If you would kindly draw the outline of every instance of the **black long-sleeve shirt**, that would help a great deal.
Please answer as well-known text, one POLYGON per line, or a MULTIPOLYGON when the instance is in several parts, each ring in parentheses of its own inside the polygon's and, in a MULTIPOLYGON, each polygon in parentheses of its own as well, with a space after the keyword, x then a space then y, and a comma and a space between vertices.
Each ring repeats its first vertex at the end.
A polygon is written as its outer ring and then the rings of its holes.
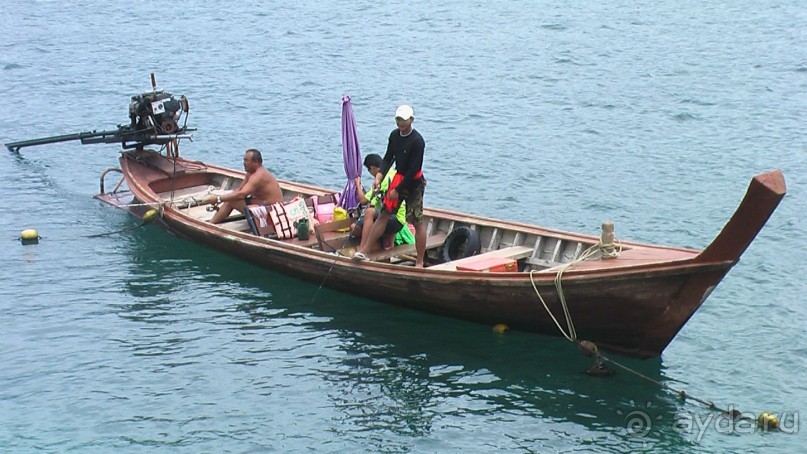
POLYGON ((402 189, 411 190, 421 183, 422 177, 422 167, 425 148, 425 142, 422 136, 414 129, 406 136, 401 136, 400 131, 397 128, 390 133, 387 150, 383 158, 383 162, 381 173, 383 176, 391 166, 394 160, 396 167, 396 171, 404 177, 398 187, 402 189))

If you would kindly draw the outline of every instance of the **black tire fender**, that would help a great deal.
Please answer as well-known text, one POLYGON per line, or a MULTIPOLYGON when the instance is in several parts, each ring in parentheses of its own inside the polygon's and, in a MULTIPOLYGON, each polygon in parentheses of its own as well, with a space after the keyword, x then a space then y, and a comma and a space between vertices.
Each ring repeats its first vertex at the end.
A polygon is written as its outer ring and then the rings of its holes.
POLYGON ((481 243, 478 233, 469 227, 463 226, 454 229, 446 238, 441 253, 441 258, 446 262, 468 257, 472 256, 479 253, 481 249, 481 243))

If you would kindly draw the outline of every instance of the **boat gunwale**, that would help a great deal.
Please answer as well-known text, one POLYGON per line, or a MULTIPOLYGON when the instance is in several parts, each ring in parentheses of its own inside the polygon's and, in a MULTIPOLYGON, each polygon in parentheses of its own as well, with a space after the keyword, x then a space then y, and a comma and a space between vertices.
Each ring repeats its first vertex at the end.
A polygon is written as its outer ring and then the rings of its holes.
MULTIPOLYGON (((528 224, 524 222, 498 219, 475 214, 460 212, 442 208, 428 207, 423 207, 424 216, 481 225, 486 227, 503 228, 521 232, 561 239, 586 243, 597 244, 600 240, 599 236, 549 228, 533 224, 528 224)), ((334 190, 311 184, 278 179, 278 183, 284 191, 291 191, 306 192, 310 195, 325 195, 334 193, 334 190)), ((624 246, 663 250, 670 250, 698 254, 706 248, 693 248, 682 246, 662 245, 630 240, 620 240, 619 244, 624 246)), ((192 172, 201 174, 208 173, 219 174, 238 179, 244 179, 244 172, 214 165, 206 164, 206 169, 192 172), (213 168, 217 172, 210 172, 213 168)), ((167 180, 171 179, 170 174, 162 177, 167 180)), ((158 180, 148 183, 153 184, 158 180)))
MULTIPOLYGON (((248 245, 328 262, 333 261, 333 266, 339 263, 348 268, 367 269, 367 267, 375 268, 388 274, 406 272, 409 277, 422 276, 428 277, 445 276, 453 280, 457 279, 489 282, 530 280, 530 273, 525 271, 492 273, 407 267, 379 261, 358 262, 313 248, 257 236, 251 233, 234 230, 208 222, 184 212, 179 208, 168 205, 164 211, 180 218, 176 221, 188 226, 192 225, 201 232, 243 242, 248 245)), ((656 245, 623 240, 620 244, 636 249, 682 252, 692 256, 668 260, 644 261, 640 263, 582 269, 568 268, 564 271, 564 281, 622 277, 632 279, 635 275, 663 273, 675 274, 707 265, 695 261, 702 250, 670 246, 656 245)), ((501 220, 442 209, 424 208, 425 216, 487 227, 509 229, 519 232, 584 243, 597 243, 600 239, 595 236, 555 230, 518 222, 501 220)), ((303 192, 311 195, 332 193, 329 189, 305 183, 298 183, 285 180, 278 180, 284 190, 303 192)), ((187 172, 183 175, 202 174, 213 174, 236 179, 243 178, 243 172, 214 165, 205 164, 203 169, 187 172)), ((143 203, 166 203, 165 199, 151 188, 152 184, 171 179, 172 175, 161 175, 146 182, 144 188, 138 179, 136 185, 143 194, 148 194, 151 199, 143 203)), ((537 270, 532 273, 532 280, 539 282, 553 280, 560 265, 543 270, 537 270)), ((709 264, 709 268, 732 267, 736 260, 709 264)))
MULTIPOLYGON (((666 268, 677 268, 688 269, 690 264, 695 267, 707 264, 698 260, 705 248, 701 249, 651 244, 632 241, 620 241, 619 245, 635 250, 680 252, 689 255, 682 258, 642 260, 635 264, 621 263, 617 266, 591 267, 576 270, 573 265, 564 270, 564 275, 568 278, 602 275, 612 277, 616 274, 657 272, 666 268)), ((597 236, 557 230, 516 221, 503 220, 438 208, 424 207, 424 216, 492 228, 497 228, 569 241, 575 241, 586 244, 596 244, 600 241, 597 236)), ((329 260, 335 257, 339 263, 340 257, 317 249, 256 236, 250 233, 233 230, 204 221, 169 205, 166 210, 183 218, 185 223, 197 225, 200 230, 233 238, 261 247, 329 260)), ((371 267, 389 268, 398 272, 405 270, 416 275, 424 272, 431 276, 440 275, 478 277, 485 277, 483 272, 448 270, 432 270, 428 268, 412 268, 381 262, 356 263, 352 261, 344 261, 354 267, 371 267)), ((220 175, 227 178, 243 179, 245 172, 212 164, 202 163, 201 168, 185 171, 183 175, 203 174, 220 175)), ((332 193, 330 189, 306 183, 278 180, 284 191, 320 195, 332 193)), ((164 203, 165 199, 152 189, 152 185, 161 181, 173 179, 173 175, 165 173, 143 182, 147 187, 140 185, 141 180, 127 182, 135 184, 144 195, 148 194, 152 199, 148 203, 164 203)), ((533 278, 544 279, 555 276, 562 264, 533 272, 533 278)), ((486 276, 490 280, 523 278, 527 271, 497 273, 493 276, 486 276)), ((729 259, 710 263, 719 268, 734 265, 740 258, 729 259)), ((121 157, 122 165, 130 162, 125 153, 121 157)), ((201 162, 177 158, 184 162, 197 165, 201 162)), ((154 156, 164 156, 153 150, 146 150, 154 156)), ((138 160, 132 160, 137 164, 145 165, 138 160)))

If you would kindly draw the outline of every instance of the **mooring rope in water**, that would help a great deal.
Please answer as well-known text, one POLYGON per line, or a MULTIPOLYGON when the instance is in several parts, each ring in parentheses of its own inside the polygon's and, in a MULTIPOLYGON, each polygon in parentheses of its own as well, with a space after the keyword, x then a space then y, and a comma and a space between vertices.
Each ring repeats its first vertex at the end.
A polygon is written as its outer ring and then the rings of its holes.
POLYGON ((349 233, 342 243, 341 247, 337 248, 334 252, 335 256, 329 267, 329 268, 311 299, 311 303, 313 303, 323 287, 333 268, 339 256, 340 256, 339 251, 342 250, 351 238, 353 233, 349 233))
POLYGON ((162 216, 163 212, 163 208, 161 205, 158 209, 152 209, 146 212, 142 219, 141 223, 111 232, 106 232, 98 234, 88 235, 84 237, 88 238, 93 238, 106 236, 115 234, 122 233, 133 230, 139 228, 156 220, 162 216))
MULTIPOLYGON (((535 283, 533 275, 535 270, 531 270, 529 274, 531 283, 543 306, 558 328, 566 339, 577 344, 580 351, 587 356, 594 357, 595 362, 587 372, 589 375, 602 376, 610 376, 614 372, 607 369, 602 363, 606 362, 658 386, 673 392, 683 399, 697 402, 714 411, 718 411, 727 416, 734 421, 746 421, 756 423, 763 431, 774 430, 778 429, 780 423, 775 414, 766 412, 759 415, 756 419, 742 414, 738 409, 727 410, 718 406, 713 402, 690 395, 686 391, 678 389, 647 376, 602 354, 593 342, 578 340, 572 319, 562 287, 562 278, 563 272, 574 264, 590 259, 600 252, 600 258, 605 260, 617 257, 621 251, 621 244, 618 248, 610 241, 600 241, 597 245, 590 247, 578 258, 560 267, 555 277, 554 282, 565 317, 568 332, 564 330, 540 294, 535 283)), ((613 240, 613 236, 605 233, 605 223, 603 240, 613 240)))
POLYGON ((603 362, 607 362, 662 388, 673 392, 679 396, 682 400, 691 400, 704 405, 708 410, 717 411, 725 415, 733 421, 744 421, 755 423, 763 431, 776 430, 780 428, 780 422, 775 413, 763 412, 756 418, 744 415, 739 410, 735 409, 728 410, 720 407, 713 402, 695 396, 688 393, 684 390, 678 389, 654 379, 602 354, 592 342, 588 341, 576 341, 578 348, 588 356, 594 356, 596 359, 594 368, 603 362))
MULTIPOLYGON (((683 399, 690 399, 702 404, 712 410, 720 411, 728 414, 730 412, 719 407, 711 401, 708 401, 689 394, 686 391, 677 389, 665 383, 660 382, 646 375, 605 356, 601 352, 597 356, 604 361, 608 362, 618 367, 643 379, 673 392, 683 399)), ((749 420, 754 420, 746 416, 742 417, 749 420)))

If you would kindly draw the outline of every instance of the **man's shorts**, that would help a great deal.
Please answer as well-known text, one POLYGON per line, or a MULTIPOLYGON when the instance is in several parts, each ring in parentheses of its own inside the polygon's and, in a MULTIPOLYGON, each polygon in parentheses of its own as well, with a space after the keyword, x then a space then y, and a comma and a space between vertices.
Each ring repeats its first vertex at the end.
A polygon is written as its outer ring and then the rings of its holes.
POLYGON ((417 224, 421 222, 423 217, 423 199, 426 183, 426 178, 421 178, 422 183, 418 185, 410 191, 406 190, 399 191, 398 196, 397 203, 385 198, 383 206, 384 210, 391 213, 391 218, 395 218, 394 212, 400 205, 401 200, 406 202, 406 220, 413 224, 417 224))

